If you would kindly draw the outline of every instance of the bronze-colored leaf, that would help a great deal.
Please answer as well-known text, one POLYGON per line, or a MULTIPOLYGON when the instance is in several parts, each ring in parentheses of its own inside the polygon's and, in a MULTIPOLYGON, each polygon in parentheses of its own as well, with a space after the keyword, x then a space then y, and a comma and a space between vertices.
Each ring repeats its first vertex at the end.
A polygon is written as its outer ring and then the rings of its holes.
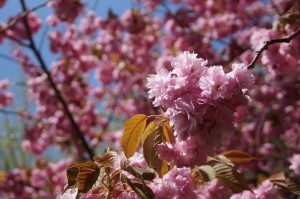
POLYGON ((165 175, 167 173, 172 169, 170 165, 164 160, 162 160, 162 164, 159 174, 160 178, 161 177, 165 175))
POLYGON ((147 116, 143 114, 138 114, 136 115, 135 115, 126 121, 124 127, 123 135, 121 139, 121 144, 124 151, 126 157, 128 158, 132 156, 137 150, 140 143, 143 132, 146 125, 147 116))
POLYGON ((78 173, 79 175, 79 170, 81 163, 75 163, 73 164, 72 164, 68 167, 67 172, 67 176, 68 184, 66 188, 65 187, 65 191, 71 187, 74 187, 72 186, 76 185, 77 179, 78 173))
POLYGON ((162 165, 162 159, 161 161, 158 157, 157 150, 157 146, 160 142, 161 144, 162 132, 162 127, 158 127, 152 134, 150 134, 144 142, 143 147, 143 151, 144 157, 149 166, 159 173, 161 173, 160 172, 162 165))
POLYGON ((163 131, 163 130, 162 126, 159 126, 159 127, 155 129, 155 131, 148 136, 145 140, 143 144, 143 151, 144 157, 149 166, 150 167, 154 169, 159 175, 161 177, 165 174, 170 170, 170 167, 166 161, 159 159, 157 149, 158 144, 162 143, 163 131))
POLYGON ((144 142, 147 138, 148 136, 152 134, 155 130, 157 126, 157 124, 155 120, 154 120, 150 122, 145 129, 144 133, 143 134, 143 144, 144 142))
POLYGON ((288 190, 292 193, 296 194, 296 195, 300 196, 300 186, 299 186, 293 182, 289 181, 288 184, 288 190))
POLYGON ((288 186, 286 182, 286 178, 284 173, 283 172, 280 172, 273 174, 269 177, 269 181, 278 186, 282 188, 288 188, 288 186))
POLYGON ((162 126, 163 130, 164 137, 167 142, 172 144, 175 143, 175 138, 172 130, 168 122, 164 122, 162 126))
POLYGON ((94 156, 93 158, 95 162, 99 164, 102 167, 107 167, 114 168, 116 164, 117 158, 117 153, 113 151, 108 151, 110 152, 107 152, 101 157, 94 156))
POLYGON ((80 163, 82 164, 79 166, 79 173, 77 177, 77 183, 78 193, 85 193, 89 191, 93 186, 97 180, 100 172, 100 168, 96 163, 92 162, 88 162, 84 163, 80 163))
POLYGON ((222 155, 223 155, 231 161, 232 163, 237 164, 242 163, 246 163, 251 161, 256 160, 256 158, 242 151, 238 150, 229 150, 222 153, 222 155))
POLYGON ((283 172, 279 172, 272 175, 268 178, 270 182, 271 182, 276 185, 286 190, 299 196, 300 196, 300 186, 299 186, 289 179, 287 178, 283 172))

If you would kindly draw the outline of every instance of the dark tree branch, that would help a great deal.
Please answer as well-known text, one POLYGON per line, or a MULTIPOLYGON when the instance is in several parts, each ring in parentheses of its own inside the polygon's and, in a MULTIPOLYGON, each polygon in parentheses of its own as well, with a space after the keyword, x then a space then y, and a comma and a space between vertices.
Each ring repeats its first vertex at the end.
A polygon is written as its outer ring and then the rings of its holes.
MULTIPOLYGON (((30 44, 30 46, 42 69, 45 73, 47 76, 47 78, 58 99, 62 105, 65 112, 70 122, 73 127, 75 134, 72 134, 79 138, 80 142, 81 141, 82 145, 88 154, 90 159, 93 160, 94 153, 92 149, 89 146, 83 134, 75 120, 71 112, 68 107, 68 105, 66 101, 58 89, 41 55, 37 48, 32 36, 29 25, 27 19, 27 15, 25 15, 24 19, 24 23, 30 44)), ((28 12, 25 2, 25 0, 20 0, 24 13, 28 12)))
POLYGON ((297 31, 285 38, 273 39, 269 40, 264 42, 264 45, 257 51, 256 52, 255 56, 251 62, 247 67, 249 69, 251 69, 255 67, 255 65, 263 51, 267 50, 269 46, 278 43, 288 43, 297 36, 300 35, 300 27, 297 31))

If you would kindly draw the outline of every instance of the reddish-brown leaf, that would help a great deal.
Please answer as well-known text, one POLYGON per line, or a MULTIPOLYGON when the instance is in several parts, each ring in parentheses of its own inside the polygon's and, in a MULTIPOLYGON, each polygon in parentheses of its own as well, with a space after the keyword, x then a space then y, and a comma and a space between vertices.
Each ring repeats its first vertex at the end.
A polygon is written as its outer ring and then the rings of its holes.
POLYGON ((72 164, 68 167, 67 172, 67 176, 68 184, 66 188, 64 189, 66 190, 71 187, 75 185, 76 185, 77 179, 78 173, 79 175, 79 170, 81 163, 75 163, 73 164, 72 164))
POLYGON ((173 143, 171 144, 175 143, 175 140, 173 132, 168 122, 164 122, 162 128, 163 128, 163 132, 165 140, 169 143, 173 143))
POLYGON ((227 158, 233 163, 237 164, 241 163, 245 163, 258 159, 242 151, 238 150, 229 150, 222 153, 222 155, 223 155, 227 158))
POLYGON ((157 145, 156 140, 157 142, 157 137, 159 136, 161 137, 162 132, 162 128, 160 127, 157 129, 151 134, 146 138, 143 144, 143 151, 144 157, 146 161, 150 167, 159 172, 162 166, 162 161, 158 158, 157 149, 157 145))
POLYGON ((110 152, 107 152, 101 157, 94 156, 93 158, 95 162, 99 164, 102 167, 107 167, 114 168, 117 160, 117 156, 116 152, 112 151, 108 151, 110 152))
POLYGON ((143 139, 142 143, 144 143, 144 142, 147 138, 147 137, 153 133, 157 127, 157 124, 155 120, 151 121, 146 127, 144 132, 143 133, 143 139))
POLYGON ((79 173, 77 177, 77 183, 78 193, 85 193, 89 191, 93 186, 97 180, 100 172, 100 167, 94 162, 88 162, 84 163, 80 163, 79 169, 79 173))

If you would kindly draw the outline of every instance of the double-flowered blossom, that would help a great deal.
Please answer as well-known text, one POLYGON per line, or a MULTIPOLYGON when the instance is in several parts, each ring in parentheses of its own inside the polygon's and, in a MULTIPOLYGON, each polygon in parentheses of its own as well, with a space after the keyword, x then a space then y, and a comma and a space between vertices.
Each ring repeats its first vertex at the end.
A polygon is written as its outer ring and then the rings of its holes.
POLYGON ((280 199, 281 197, 277 188, 274 184, 267 180, 266 180, 255 189, 252 191, 246 190, 240 193, 232 195, 230 198, 231 199, 270 199, 268 198, 276 199, 280 199))
POLYGON ((180 168, 174 167, 171 171, 167 173, 164 177, 160 179, 156 179, 150 186, 155 194, 155 198, 160 199, 168 198, 177 199, 193 198, 198 199, 218 199, 229 198, 232 192, 223 182, 217 179, 198 186, 195 182, 192 175, 192 170, 186 167, 180 168))
POLYGON ((289 160, 291 164, 289 168, 295 173, 295 174, 300 175, 300 154, 295 154, 289 159, 291 160, 289 160))
POLYGON ((167 197, 170 198, 178 199, 191 198, 196 198, 197 195, 196 190, 196 185, 194 181, 193 180, 191 173, 191 169, 185 167, 183 168, 174 168, 161 179, 159 179, 150 185, 152 189, 155 194, 155 198, 159 199, 163 199, 167 197))
POLYGON ((220 199, 229 198, 232 193, 232 192, 225 183, 218 179, 214 179, 214 180, 200 186, 200 187, 197 191, 197 199, 220 199))
POLYGON ((254 82, 254 77, 244 64, 233 64, 231 72, 225 73, 222 66, 208 66, 206 60, 197 57, 195 53, 184 52, 170 61, 173 68, 170 72, 163 68, 160 69, 157 74, 149 76, 147 86, 149 89, 149 97, 154 99, 153 103, 155 107, 161 106, 165 111, 165 115, 169 117, 171 126, 174 127, 177 143, 172 146, 164 143, 159 146, 160 157, 169 161, 174 162, 180 166, 190 166, 202 163, 206 160, 207 155, 212 154, 220 146, 222 139, 234 129, 233 119, 236 108, 247 105, 248 100, 244 92, 253 86, 254 82))

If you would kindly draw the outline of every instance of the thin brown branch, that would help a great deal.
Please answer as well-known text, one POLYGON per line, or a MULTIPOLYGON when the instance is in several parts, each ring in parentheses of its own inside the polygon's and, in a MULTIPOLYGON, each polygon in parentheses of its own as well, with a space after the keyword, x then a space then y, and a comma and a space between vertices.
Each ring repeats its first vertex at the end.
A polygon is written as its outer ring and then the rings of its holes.
POLYGON ((256 52, 255 56, 251 62, 247 67, 249 69, 251 69, 255 67, 255 65, 263 51, 267 50, 269 46, 278 43, 288 43, 297 36, 300 35, 300 27, 297 31, 285 38, 273 39, 269 40, 264 42, 264 45, 257 51, 256 52))
POLYGON ((4 33, 6 38, 7 38, 15 42, 24 47, 29 48, 30 48, 29 44, 26 43, 21 40, 18 39, 14 37, 4 33))
POLYGON ((7 115, 22 116, 20 117, 24 116, 21 112, 9 110, 4 109, 0 109, 0 113, 7 115))
POLYGON ((6 110, 8 109, 6 109, 0 108, 0 114, 13 116, 20 117, 20 118, 32 121, 37 121, 37 119, 33 117, 33 116, 28 113, 27 113, 24 111, 6 110))
MULTIPOLYGON (((58 89, 47 67, 45 62, 37 48, 32 36, 29 25, 27 19, 27 15, 25 15, 24 19, 24 23, 26 31, 30 44, 30 46, 42 69, 45 73, 52 89, 53 89, 65 112, 70 122, 73 127, 75 134, 72 135, 76 136, 74 141, 76 142, 76 137, 80 140, 82 145, 88 154, 90 159, 93 160, 94 153, 92 149, 89 146, 83 134, 75 120, 70 110, 66 101, 58 89)), ((25 2, 25 0, 20 0, 24 14, 28 12, 25 2)))
POLYGON ((8 55, 0 53, 0 58, 2 58, 12 63, 17 64, 18 63, 16 59, 8 55))

